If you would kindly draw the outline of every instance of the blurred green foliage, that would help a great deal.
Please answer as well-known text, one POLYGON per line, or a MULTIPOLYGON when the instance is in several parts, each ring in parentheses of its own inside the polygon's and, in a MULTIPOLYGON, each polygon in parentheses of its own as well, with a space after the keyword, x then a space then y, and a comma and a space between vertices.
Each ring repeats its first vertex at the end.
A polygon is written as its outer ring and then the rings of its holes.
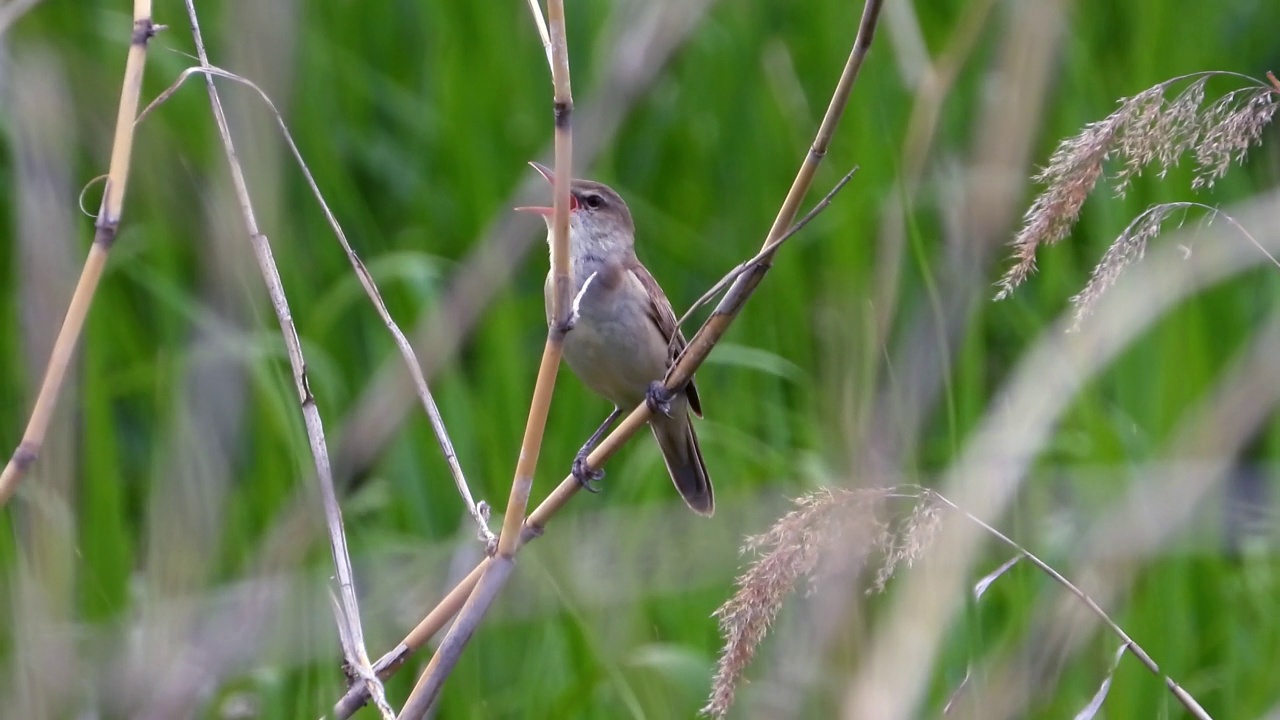
MULTIPOLYGON (((688 558, 705 538, 714 560, 680 586, 601 604, 582 589, 645 575, 635 566, 604 566, 586 582, 569 582, 577 550, 570 543, 531 547, 495 621, 483 626, 445 689, 439 717, 688 717, 702 704, 719 641, 710 612, 730 594, 737 538, 766 528, 782 501, 823 483, 859 483, 858 439, 883 418, 869 411, 878 392, 895 393, 893 348, 951 271, 949 185, 974 154, 984 99, 1004 82, 1000 61, 1019 1, 995 4, 943 107, 919 192, 904 214, 910 245, 900 266, 890 265, 878 240, 890 202, 902 197, 906 126, 915 93, 894 50, 899 30, 883 26, 814 190, 821 193, 854 164, 860 171, 832 207, 793 241, 699 378, 708 416, 699 428, 722 510, 712 531, 625 524, 632 532, 575 533, 577 513, 675 506, 650 439, 640 438, 610 466, 602 495, 576 498, 560 531, 583 542, 688 558), (898 285, 885 329, 873 288, 895 273, 898 285), (554 597, 537 612, 516 611, 530 585, 554 597)), ((122 232, 94 304, 71 385, 63 397, 74 576, 69 619, 86 623, 125 623, 146 595, 160 533, 148 522, 174 474, 208 472, 181 437, 193 402, 225 400, 223 437, 205 448, 231 480, 190 593, 219 587, 250 572, 267 532, 309 476, 310 460, 278 331, 249 256, 219 250, 243 235, 202 84, 196 77, 140 126, 122 232), (204 361, 231 355, 228 398, 194 384, 204 361)), ((487 227, 509 212, 510 193, 551 138, 550 87, 542 50, 524 4, 400 2, 201 2, 212 62, 257 81, 279 106, 322 190, 406 329, 427 316, 487 227)), ((587 175, 618 187, 636 214, 640 253, 680 309, 759 245, 807 147, 855 33, 859 3, 811 2, 718 3, 634 107, 587 175)), ((91 219, 72 214, 73 237, 21 237, 24 137, 14 92, 38 65, 46 92, 69 111, 56 145, 58 196, 70 215, 81 186, 105 169, 130 23, 127 2, 42 2, 0 39, 0 129, 0 442, 5 452, 19 440, 53 328, 31 326, 36 297, 21 248, 48 245, 79 261, 92 234, 91 219)), ((1116 101, 1175 75, 1214 68, 1259 76, 1280 63, 1271 29, 1280 25, 1280 5, 1256 0, 1213 3, 1083 0, 1061 6, 1061 35, 1030 160, 1042 164, 1057 141, 1112 111, 1116 101)), ((1172 551, 1145 564, 1115 618, 1210 710, 1222 717, 1255 717, 1277 701, 1273 670, 1280 662, 1273 551, 1240 560, 1209 542, 1195 553, 1172 551)), ((312 385, 336 449, 346 417, 371 377, 396 354, 261 104, 248 91, 223 82, 243 160, 306 349, 312 385)), ((1276 295, 1274 273, 1259 271, 1187 302, 1141 338, 1079 397, 1044 453, 1046 467, 1127 466, 1158 458, 1169 433, 1248 338, 1276 295)), ((1007 303, 986 302, 1003 250, 973 248, 984 267, 939 399, 902 471, 910 478, 944 468, 982 415, 1005 374, 1078 289, 1110 241, 1147 204, 1191 196, 1185 172, 1141 180, 1124 200, 1097 191, 1070 242, 1041 254, 1041 272, 1007 303)), ((545 329, 540 288, 546 269, 539 222, 527 220, 520 248, 533 248, 432 383, 476 495, 504 507, 545 329)), ((429 426, 416 408, 372 466, 359 468, 346 522, 356 562, 430 544, 466 543, 470 532, 429 426)), ((960 621, 933 676, 930 705, 939 708, 970 662, 1014 643, 1048 582, 1023 568, 960 621)), ((342 690, 333 634, 316 636, 304 663, 276 655, 226 685, 257 697, 262 717, 316 717, 342 690)), ((564 475, 574 451, 609 408, 562 373, 540 462, 535 500, 564 475)), ((639 6, 567 2, 574 91, 580 106, 603 94, 614 18, 639 6)), ((1007 529, 1038 551, 1060 502, 1087 515, 1123 494, 1124 486, 1075 485, 1049 470, 1030 484, 1007 529)), ((23 617, 13 591, 42 519, 38 475, 0 517, 0 605, 15 624, 23 617)), ((1084 706, 1105 671, 1116 642, 1102 636, 1064 666, 1056 684, 1035 692, 1031 716, 1062 717, 1084 706)), ((191 62, 192 44, 181 6, 167 2, 154 15, 170 27, 152 42, 143 99, 155 97, 191 62)), ((1127 660, 1104 707, 1111 717, 1180 716, 1160 682, 1127 660)), ((445 577, 415 578, 423 595, 372 601, 406 610, 366 619, 373 654, 389 648, 447 584, 445 577)), ((1273 130, 1266 145, 1201 200, 1226 204, 1273 185, 1278 154, 1273 130)), ((863 630, 849 630, 818 692, 796 717, 831 717, 863 630)), ((932 56, 949 46, 967 2, 917 3, 915 21, 932 56)), ((325 574, 329 558, 320 541, 306 553, 308 573, 325 574)), ((1271 461, 1275 427, 1252 445, 1250 462, 1271 461)), ((18 655, 16 625, 0 622, 4 658, 18 655)), ((388 687, 403 699, 417 672, 403 672, 388 687)), ((1069 559, 1070 545, 1048 547, 1049 561, 1069 559)), ((1016 213, 1029 203, 1033 186, 1021 183, 1016 213)))

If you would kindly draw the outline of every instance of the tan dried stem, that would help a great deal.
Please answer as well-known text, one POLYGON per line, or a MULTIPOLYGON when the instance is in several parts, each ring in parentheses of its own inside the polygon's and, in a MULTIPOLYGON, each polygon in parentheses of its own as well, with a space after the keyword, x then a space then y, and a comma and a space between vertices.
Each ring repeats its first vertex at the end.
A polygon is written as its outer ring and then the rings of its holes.
POLYGON ((58 397, 112 245, 117 237, 128 178, 134 133, 134 120, 139 100, 149 40, 163 27, 154 23, 151 16, 151 0, 134 0, 133 28, 127 57, 108 174, 92 244, 52 351, 43 381, 37 396, 23 437, 0 475, 0 507, 7 503, 21 479, 39 457, 58 397))
MULTIPOLYGON (((346 665, 366 686, 384 717, 391 718, 394 714, 386 701, 381 682, 373 671, 365 646, 353 571, 347 546, 340 507, 333 482, 323 424, 315 398, 310 389, 300 341, 267 236, 260 230, 241 164, 238 157, 220 98, 211 75, 205 74, 212 111, 225 154, 244 223, 281 330, 297 391, 315 467, 327 524, 338 586, 338 596, 333 603, 346 665)), ((203 67, 210 67, 193 0, 184 0, 198 57, 203 67)))
MULTIPOLYGON (((577 167, 587 167, 612 141, 628 113, 644 96, 679 49, 683 47, 718 0, 659 0, 639 5, 619 4, 612 10, 599 46, 610 51, 599 56, 593 74, 600 79, 592 96, 575 98, 574 160, 577 167)), ((496 294, 509 286, 509 279, 534 244, 545 245, 545 235, 530 234, 526 218, 504 212, 498 215, 480 235, 452 277, 443 296, 410 334, 419 350, 428 377, 454 355, 496 294)), ((397 367, 388 361, 379 369, 351 410, 341 446, 337 449, 338 466, 352 472, 368 466, 406 414, 406 386, 397 367)), ((498 208, 523 204, 535 193, 545 192, 545 178, 530 171, 498 208)), ((553 141, 539 157, 551 165, 554 161, 553 141)))
MULTIPOLYGON (((670 0, 648 6, 639 19, 617 19, 618 31, 609 35, 614 53, 601 75, 609 79, 596 99, 582 109, 590 120, 575 137, 576 156, 581 157, 584 137, 587 155, 595 154, 615 131, 625 109, 637 100, 677 48, 686 41, 715 0, 670 0)), ((505 221, 495 235, 481 244, 467 263, 446 300, 424 326, 423 343, 435 349, 433 366, 450 354, 495 287, 524 250, 509 235, 514 232, 505 221)), ((410 656, 426 645, 459 610, 491 561, 486 558, 395 646, 375 662, 375 669, 384 680, 397 671, 410 656)), ((385 433, 387 415, 398 415, 400 410, 387 408, 385 403, 396 398, 388 383, 375 382, 374 394, 385 395, 384 400, 363 402, 346 427, 378 426, 376 433, 385 433)), ((363 687, 355 684, 334 707, 335 718, 349 718, 369 699, 363 687)), ((282 520, 274 545, 279 548, 272 557, 289 554, 297 543, 296 536, 282 529, 296 526, 297 519, 282 520)), ((522 543, 532 539, 535 535, 527 525, 522 532, 522 543)), ((376 446, 383 440, 366 436, 361 442, 376 446)), ((290 518, 296 518, 297 510, 290 510, 290 518)))
MULTIPOLYGON (((548 334, 541 360, 496 552, 451 628, 424 670, 401 712, 401 717, 411 719, 424 717, 461 655, 462 651, 512 571, 515 554, 521 543, 521 534, 562 355, 564 337, 571 331, 569 257, 569 187, 572 176, 572 98, 563 0, 548 0, 546 24, 551 44, 550 67, 553 89, 555 163, 553 185, 553 213, 551 227, 551 268, 553 288, 548 334)), ((542 24, 536 5, 530 4, 540 28, 542 24)))
POLYGON ((554 90, 553 101, 555 153, 551 255, 553 282, 551 321, 538 375, 498 547, 499 557, 513 557, 519 542, 519 531, 524 519, 561 357, 564 337, 569 330, 570 293, 569 262, 569 184, 572 177, 572 137, 571 128, 572 102, 563 6, 563 0, 551 0, 548 5, 548 21, 552 47, 551 72, 554 90))

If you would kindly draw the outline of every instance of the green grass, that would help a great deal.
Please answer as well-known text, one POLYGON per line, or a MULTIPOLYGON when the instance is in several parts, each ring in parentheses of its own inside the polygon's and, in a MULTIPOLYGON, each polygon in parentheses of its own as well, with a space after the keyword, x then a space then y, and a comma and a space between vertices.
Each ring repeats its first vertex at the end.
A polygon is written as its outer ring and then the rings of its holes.
MULTIPOLYGON (((916 319, 949 307, 956 254, 985 258, 964 330, 896 470, 924 481, 957 458, 1017 360, 1062 311, 1112 239, 1147 204, 1191 198, 1188 172, 1140 180, 1124 200, 1095 191, 1071 240, 1041 253, 1041 271, 1007 303, 989 303, 1004 251, 951 231, 986 97, 994 90, 1014 8, 999 3, 946 101, 918 195, 903 216, 907 241, 895 266, 880 239, 888 202, 903 195, 904 133, 914 97, 895 64, 894 35, 884 24, 814 191, 820 194, 855 164, 861 169, 829 210, 793 241, 698 378, 708 415, 699 427, 721 510, 711 522, 684 517, 649 437, 641 437, 609 465, 602 495, 578 497, 529 552, 444 690, 439 718, 689 717, 702 704, 720 641, 709 613, 731 593, 741 536, 764 531, 791 498, 820 484, 866 484, 871 428, 913 432, 907 418, 876 411, 878 398, 914 398, 908 353, 939 353, 939 346, 905 347, 916 319), (896 280, 890 308, 876 288, 896 280)), ((103 644, 165 603, 209 598, 258 572, 267 537, 309 479, 310 457, 277 327, 245 241, 203 89, 197 77, 139 128, 125 218, 60 405, 60 457, 46 458, 0 517, 1 696, 36 697, 30 669, 39 613, 103 644)), ((323 192, 406 330, 430 315, 484 230, 510 214, 508 195, 551 139, 550 82, 525 4, 401 3, 202 3, 212 62, 260 81, 280 107, 323 192)), ((620 188, 636 215, 640 253, 679 310, 759 245, 812 136, 856 29, 857 3, 719 3, 633 108, 587 174, 620 188)), ((27 320, 62 314, 69 286, 93 231, 75 196, 106 164, 130 21, 126 2, 42 3, 9 31, 0 47, 0 452, 18 443, 54 329, 27 320), (53 249, 52 275, 32 268, 31 248, 53 249), (57 107, 56 123, 33 113, 57 107)), ((1068 574, 1078 550, 1056 522, 1082 534, 1120 501, 1145 464, 1167 460, 1173 433, 1252 337, 1277 297, 1274 269, 1251 272, 1182 303, 1132 344, 1072 401, 1001 527, 1068 574)), ((1238 558, 1222 549, 1222 514, 1215 506, 1165 551, 1140 561, 1127 591, 1108 610, 1215 717, 1257 717, 1280 703, 1274 506, 1262 548, 1238 558)), ((1043 164, 1056 142, 1152 84, 1187 72, 1223 68, 1260 77, 1275 65, 1280 6, 1258 3, 1082 2, 1068 6, 1030 161, 1043 164)), ((399 361, 264 109, 248 91, 224 84, 235 132, 307 354, 311 380, 339 467, 352 410, 381 366, 399 361)), ((450 559, 475 543, 428 424, 416 406, 370 464, 359 464, 345 507, 371 653, 388 650, 450 584, 450 559)), ((476 495, 504 507, 545 332, 541 288, 546 265, 539 222, 526 221, 512 254, 526 254, 431 382, 476 495)), ((217 718, 224 697, 248 692, 264 717, 315 717, 341 694, 337 641, 320 583, 331 571, 323 541, 302 546, 283 571, 300 584, 268 647, 234 664, 198 715, 217 718)), ((930 679, 925 717, 939 708, 966 670, 1026 644, 1034 610, 1063 591, 1022 566, 954 622, 930 679)), ((831 717, 894 588, 846 620, 821 659, 822 678, 795 691, 794 717, 831 717)), ((609 408, 565 372, 559 379, 535 487, 535 501, 565 474, 574 451, 609 408)), ((1117 642, 1094 632, 1017 715, 1071 717, 1097 689, 1117 642)), ((604 90, 612 5, 567 3, 574 90, 580 109, 604 90)), ((1104 707, 1108 717, 1184 716, 1161 683, 1126 658, 1104 707)), ((161 5, 155 19, 171 27, 152 44, 143 98, 155 97, 188 65, 192 44, 178 5, 161 5)), ((1200 201, 1230 205, 1276 184, 1275 129, 1261 148, 1200 201)), ((97 646, 55 682, 82 699, 47 712, 69 717, 80 705, 106 686, 113 665, 97 646)), ((779 678, 777 637, 766 645, 740 700, 739 717, 759 717, 779 678)), ((945 48, 967 3, 915 7, 929 52, 945 48)), ((1243 460, 1269 471, 1280 427, 1270 421, 1243 460)), ((781 615, 776 634, 798 633, 811 606, 798 597, 781 615)), ((1011 234, 1034 189, 1022 182, 994 243, 1011 234)), ((387 685, 398 707, 425 659, 387 685)), ((992 547, 973 580, 1008 556, 992 547)))

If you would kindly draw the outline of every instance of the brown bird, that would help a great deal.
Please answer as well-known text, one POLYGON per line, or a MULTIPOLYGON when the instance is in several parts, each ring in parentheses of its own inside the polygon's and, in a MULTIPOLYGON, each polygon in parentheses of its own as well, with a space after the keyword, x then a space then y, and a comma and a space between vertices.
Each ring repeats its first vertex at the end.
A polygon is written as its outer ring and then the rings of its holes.
MULTIPOLYGON (((634 224, 627 205, 614 190, 598 182, 574 178, 570 188, 570 268, 574 323, 564 340, 563 359, 588 388, 613 403, 615 410, 575 457, 573 474, 585 488, 595 491, 590 483, 604 474, 587 466, 586 456, 621 413, 645 401, 653 411, 649 424, 674 484, 689 508, 708 517, 714 512, 713 491, 688 411, 701 417, 701 405, 693 379, 676 392, 667 391, 661 382, 676 355, 686 344, 671 305, 655 279, 634 253, 634 224)), ((516 209, 541 214, 548 225, 548 244, 551 240, 552 207, 525 207, 516 209)), ((553 277, 549 272, 545 287, 546 313, 551 323, 553 277)), ((538 163, 529 163, 550 182, 553 178, 552 170, 538 163)))

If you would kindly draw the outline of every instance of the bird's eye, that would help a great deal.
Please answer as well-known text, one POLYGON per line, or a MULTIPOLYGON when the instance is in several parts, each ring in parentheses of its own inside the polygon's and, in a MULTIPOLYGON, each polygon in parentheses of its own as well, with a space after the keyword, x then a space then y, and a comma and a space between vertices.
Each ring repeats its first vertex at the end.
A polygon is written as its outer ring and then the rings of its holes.
POLYGON ((584 202, 587 207, 591 209, 597 209, 605 205, 604 200, 600 195, 592 194, 584 197, 584 202))

